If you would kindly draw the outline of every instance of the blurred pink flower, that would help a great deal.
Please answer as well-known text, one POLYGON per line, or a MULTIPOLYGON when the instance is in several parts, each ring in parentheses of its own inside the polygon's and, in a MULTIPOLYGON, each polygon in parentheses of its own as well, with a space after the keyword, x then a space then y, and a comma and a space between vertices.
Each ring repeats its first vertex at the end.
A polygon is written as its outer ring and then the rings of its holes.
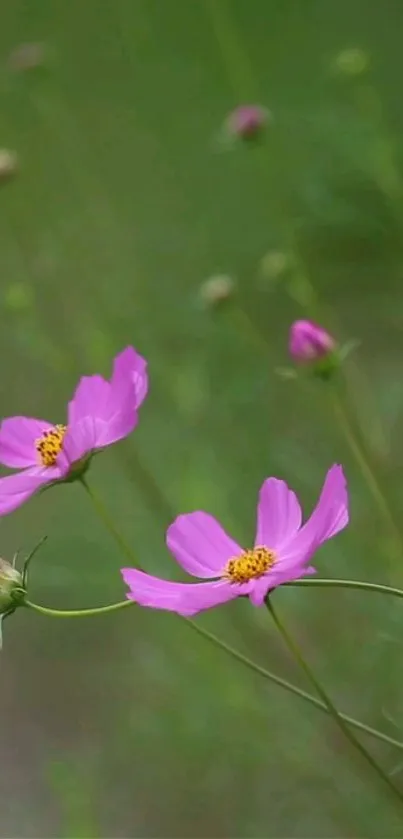
POLYGON ((293 323, 290 329, 289 338, 289 352, 296 362, 305 363, 315 361, 321 359, 333 351, 336 347, 336 343, 332 336, 320 326, 309 320, 298 320, 293 323))
POLYGON ((127 436, 136 426, 138 419, 138 409, 147 393, 148 383, 145 360, 131 347, 127 347, 114 360, 112 377, 110 382, 99 375, 82 377, 68 406, 68 425, 55 425, 43 420, 20 416, 4 419, 0 426, 0 463, 8 467, 22 469, 17 473, 0 479, 0 516, 13 511, 44 486, 57 481, 70 480, 82 473, 91 454, 127 436))
POLYGON ((258 105, 241 105, 233 110, 227 119, 227 129, 230 134, 241 138, 246 139, 256 136, 267 123, 269 116, 268 110, 258 105))
POLYGON ((316 572, 309 562, 320 545, 343 529, 348 524, 348 501, 345 477, 340 466, 334 465, 327 474, 318 504, 307 522, 301 528, 302 512, 296 496, 282 480, 268 478, 261 487, 257 513, 257 528, 254 548, 246 551, 236 543, 213 517, 201 511, 179 516, 167 530, 167 546, 183 568, 192 575, 210 581, 193 584, 167 581, 131 568, 124 568, 121 573, 130 590, 128 597, 143 606, 174 611, 186 617, 246 594, 255 606, 261 606, 268 592, 282 584, 316 572))

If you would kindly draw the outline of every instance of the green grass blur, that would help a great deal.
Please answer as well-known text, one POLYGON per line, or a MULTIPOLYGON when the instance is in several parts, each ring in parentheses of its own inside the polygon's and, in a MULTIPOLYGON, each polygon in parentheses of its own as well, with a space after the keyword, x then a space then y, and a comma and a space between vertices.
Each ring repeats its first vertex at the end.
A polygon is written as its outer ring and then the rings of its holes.
MULTIPOLYGON (((311 510, 327 467, 343 462, 351 489, 351 527, 317 556, 320 573, 403 585, 403 558, 392 551, 385 525, 330 409, 323 387, 304 387, 275 373, 285 365, 288 325, 319 301, 324 322, 342 340, 359 339, 347 371, 351 419, 371 458, 397 520, 403 499, 402 411, 403 239, 401 64, 403 9, 397 2, 282 0, 70 0, 3 0, 0 24, 0 147, 17 152, 20 166, 14 178, 0 183, 1 415, 26 414, 63 422, 67 402, 80 374, 109 371, 113 355, 129 342, 148 358, 151 386, 134 436, 95 460, 90 477, 144 566, 167 577, 179 572, 164 546, 164 528, 175 513, 204 507, 246 546, 253 536, 257 489, 268 474, 286 478, 311 510), (220 142, 222 121, 235 105, 260 101, 274 118, 260 143, 226 149, 220 142), (232 304, 212 312, 200 303, 200 284, 217 273, 236 278, 237 295, 232 304), (44 43, 41 65, 23 68, 9 56, 22 44, 44 43), (299 268, 273 277, 273 252, 299 257, 299 268), (354 53, 337 64, 339 54, 358 47, 371 57, 367 71, 354 75, 354 53), (301 263, 317 298, 306 294, 301 263)), ((330 719, 242 668, 169 615, 134 609, 87 621, 56 621, 20 611, 8 622, 0 666, 0 835, 6 837, 293 837, 402 837, 401 817, 379 781, 346 744, 330 719)), ((340 709, 398 737, 403 725, 402 604, 376 595, 289 587, 276 592, 276 604, 340 709)), ((65 609, 106 603, 124 597, 119 571, 123 559, 78 486, 71 484, 46 493, 1 522, 1 554, 9 558, 19 546, 27 551, 46 532, 50 537, 32 567, 30 598, 65 609)), ((198 619, 251 657, 306 688, 304 681, 263 611, 239 601, 198 619)), ((400 752, 366 738, 365 743, 389 772, 399 765, 400 752)))

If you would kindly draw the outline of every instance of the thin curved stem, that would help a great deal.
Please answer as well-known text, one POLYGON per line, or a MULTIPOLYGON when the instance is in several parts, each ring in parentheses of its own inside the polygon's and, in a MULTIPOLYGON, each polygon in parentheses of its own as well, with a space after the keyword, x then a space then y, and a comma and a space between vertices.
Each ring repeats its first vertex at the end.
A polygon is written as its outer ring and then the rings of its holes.
POLYGON ((388 503, 380 486, 378 480, 369 460, 359 443, 355 435, 347 413, 341 400, 338 393, 332 388, 330 391, 330 400, 332 409, 345 438, 366 482, 375 502, 376 502, 389 530, 392 540, 396 545, 401 553, 403 552, 402 537, 399 529, 390 510, 388 503))
POLYGON ((361 581, 340 579, 305 578, 282 584, 289 587, 298 586, 308 586, 330 588, 335 587, 367 591, 395 596, 403 599, 403 590, 385 585, 361 581))
POLYGON ((127 600, 104 606, 85 609, 69 610, 61 610, 43 606, 32 602, 32 601, 25 599, 23 605, 36 612, 49 617, 67 618, 88 617, 96 616, 118 611, 130 606, 135 605, 133 600, 127 600))
MULTIPOLYGON (((259 665, 218 638, 192 621, 187 619, 190 626, 200 634, 215 645, 220 647, 251 670, 270 681, 311 704, 329 715, 329 708, 321 701, 307 692, 288 681, 259 665)), ((365 724, 346 714, 339 712, 339 716, 349 725, 371 736, 397 748, 403 751, 403 742, 397 740, 365 724)))
POLYGON ((278 616, 270 599, 267 599, 266 604, 275 625, 289 650, 307 677, 326 706, 329 713, 334 719, 337 725, 350 743, 362 756, 387 786, 394 796, 398 798, 400 803, 403 804, 403 793, 396 787, 387 774, 351 731, 343 718, 339 713, 332 701, 306 661, 298 646, 280 618, 278 616))
POLYGON ((121 535, 119 531, 115 526, 113 521, 99 496, 88 483, 84 475, 82 475, 79 480, 90 498, 93 505, 96 511, 102 520, 105 526, 119 546, 122 552, 131 563, 140 570, 142 570, 134 553, 134 552, 121 535))
MULTIPOLYGON (((253 661, 207 630, 186 617, 182 619, 202 637, 260 676, 302 699, 325 713, 329 713, 328 708, 318 699, 307 692, 253 661)), ((59 610, 44 606, 25 600, 24 605, 30 609, 44 616, 65 618, 90 617, 118 611, 130 606, 136 605, 133 601, 127 600, 106 606, 87 609, 73 610, 59 610)), ((396 739, 365 724, 346 714, 339 713, 346 723, 370 736, 403 751, 403 742, 396 739)))

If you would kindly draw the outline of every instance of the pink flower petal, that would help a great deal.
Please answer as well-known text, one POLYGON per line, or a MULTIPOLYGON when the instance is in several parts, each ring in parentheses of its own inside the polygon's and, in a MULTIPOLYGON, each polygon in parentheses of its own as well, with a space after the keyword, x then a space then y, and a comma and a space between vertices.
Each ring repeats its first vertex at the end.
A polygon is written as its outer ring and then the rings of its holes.
POLYGON ((29 466, 33 466, 38 464, 38 456, 35 447, 35 441, 42 436, 44 432, 52 428, 51 424, 43 420, 19 416, 5 419, 1 422, 0 432, 0 463, 11 468, 23 468, 29 466))
POLYGON ((5 515, 12 512, 20 506, 42 487, 60 477, 60 473, 57 467, 33 467, 17 474, 11 475, 0 479, 0 515, 5 515))
POLYGON ((269 477, 262 485, 259 496, 255 545, 264 545, 269 548, 278 549, 297 532, 301 524, 302 517, 300 505, 294 492, 290 490, 284 481, 269 477))
POLYGON ((66 473, 70 466, 91 452, 96 448, 96 442, 101 436, 107 426, 105 422, 92 416, 86 416, 78 422, 71 425, 68 429, 64 438, 62 451, 57 459, 58 466, 66 473))
MULTIPOLYGON (((98 375, 81 378, 68 409, 69 430, 91 417, 94 421, 95 435, 91 441, 91 449, 105 447, 129 435, 134 429, 138 421, 137 409, 146 395, 147 385, 146 362, 132 347, 128 347, 115 358, 111 382, 98 375)), ((86 435, 91 436, 87 427, 86 435)), ((70 447, 70 437, 67 445, 70 447)), ((69 451, 70 458, 73 451, 69 451)))
POLYGON ((253 582, 249 593, 249 597, 254 606, 262 606, 268 593, 279 586, 284 584, 301 578, 307 575, 316 574, 316 569, 310 565, 307 569, 302 565, 294 565, 293 569, 285 570, 278 566, 273 568, 270 572, 253 582))
POLYGON ((214 517, 202 511, 197 511, 192 513, 178 516, 167 530, 166 540, 169 550, 184 569, 194 576, 202 578, 209 578, 221 575, 222 570, 229 559, 242 553, 242 549, 235 541, 230 538, 214 517))
POLYGON ((138 415, 134 405, 128 405, 120 409, 106 422, 96 422, 97 433, 95 443, 95 448, 102 448, 112 444, 128 436, 134 429, 138 422, 138 415))
POLYGON ((311 516, 298 533, 283 547, 280 560, 283 567, 309 560, 315 550, 325 541, 331 538, 347 526, 349 520, 348 507, 348 498, 345 477, 341 466, 335 465, 328 471, 319 500, 311 516))
POLYGON ((96 375, 82 377, 68 406, 68 421, 69 425, 79 422, 87 416, 98 416, 100 419, 109 420, 111 412, 110 405, 111 385, 102 376, 96 375))
POLYGON ((265 598, 267 594, 270 589, 276 587, 270 585, 268 580, 265 576, 253 581, 253 585, 249 594, 249 598, 252 604, 259 607, 263 605, 265 598))
POLYGON ((183 616, 190 616, 233 599, 242 594, 244 586, 232 585, 224 580, 201 583, 181 583, 162 580, 132 568, 123 568, 121 572, 124 580, 131 590, 127 597, 144 606, 172 611, 183 616))
POLYGON ((114 360, 113 371, 111 382, 114 398, 117 403, 126 402, 128 387, 129 386, 134 388, 134 406, 137 410, 142 403, 147 393, 148 387, 147 362, 133 347, 129 346, 118 355, 114 360))

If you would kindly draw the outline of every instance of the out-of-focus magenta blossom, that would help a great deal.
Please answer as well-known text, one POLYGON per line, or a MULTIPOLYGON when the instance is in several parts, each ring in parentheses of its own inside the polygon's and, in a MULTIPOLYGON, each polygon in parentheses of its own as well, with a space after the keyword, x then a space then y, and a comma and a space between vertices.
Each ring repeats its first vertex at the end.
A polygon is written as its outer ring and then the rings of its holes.
POLYGON ((343 529, 348 524, 348 501, 345 477, 340 466, 334 465, 327 474, 318 504, 307 522, 302 526, 302 512, 296 496, 282 480, 268 478, 261 487, 257 513, 257 528, 254 548, 246 551, 236 543, 213 517, 201 511, 179 516, 167 530, 167 546, 186 572, 209 581, 198 583, 182 583, 163 580, 131 568, 122 569, 122 577, 130 589, 128 597, 141 605, 175 612, 185 616, 190 616, 238 597, 247 595, 255 606, 261 606, 268 592, 282 584, 316 572, 309 562, 320 545, 343 529))
POLYGON ((0 427, 0 463, 8 467, 20 469, 19 473, 0 478, 0 515, 8 514, 25 502, 32 495, 46 485, 57 481, 70 480, 82 471, 92 453, 124 438, 135 428, 138 420, 138 409, 145 397, 148 389, 147 366, 145 360, 131 347, 127 347, 114 359, 112 376, 110 382, 99 375, 82 377, 68 406, 67 425, 55 425, 46 421, 20 416, 4 419, 0 427))
POLYGON ((323 328, 311 321, 307 320, 298 320, 293 323, 290 329, 289 340, 289 351, 294 360, 300 363, 308 363, 322 359, 326 356, 334 351, 336 347, 336 343, 332 336, 323 328))
POLYGON ((262 130, 267 123, 269 116, 269 112, 260 105, 242 105, 235 108, 227 118, 227 129, 229 134, 240 138, 247 139, 254 137, 262 130))

